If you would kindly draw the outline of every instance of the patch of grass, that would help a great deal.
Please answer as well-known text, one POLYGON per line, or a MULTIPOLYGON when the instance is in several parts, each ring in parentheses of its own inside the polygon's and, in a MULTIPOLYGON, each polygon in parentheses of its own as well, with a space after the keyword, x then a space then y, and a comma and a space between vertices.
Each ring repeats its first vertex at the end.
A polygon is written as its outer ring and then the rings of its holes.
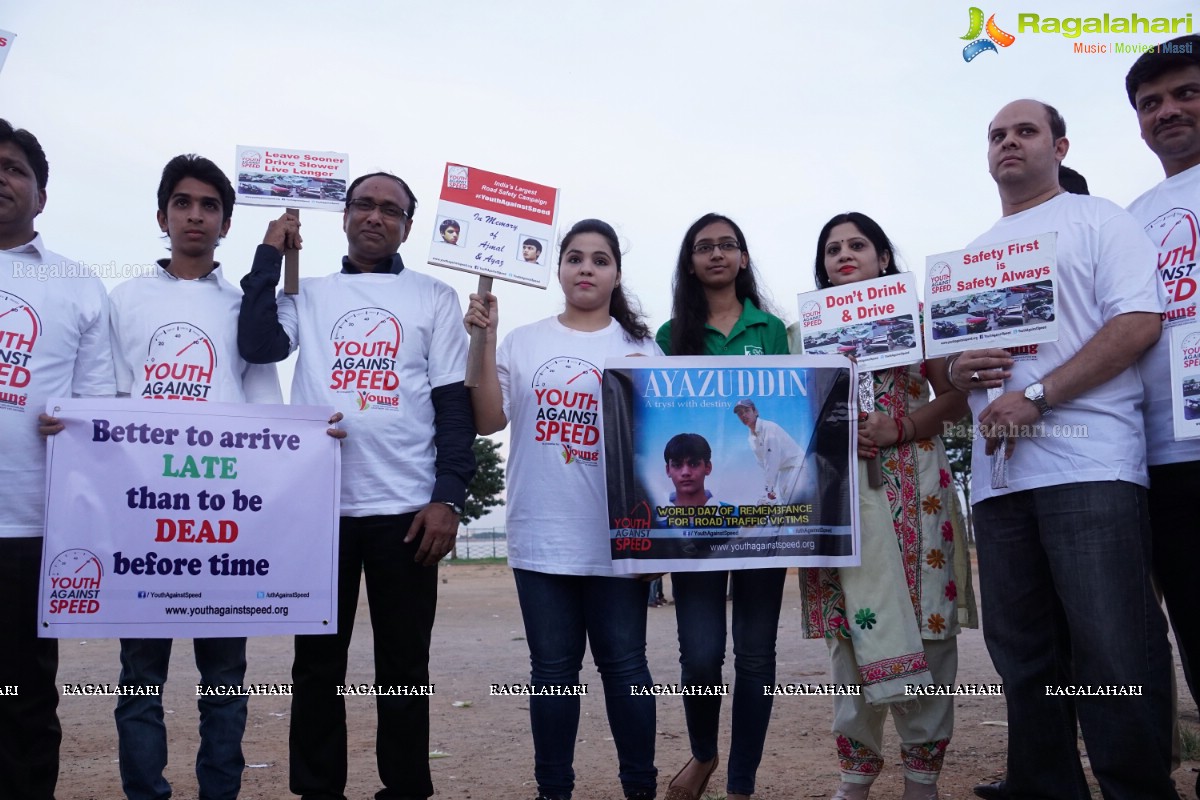
POLYGON ((1181 751, 1181 758, 1186 761, 1196 761, 1200 760, 1200 733, 1190 727, 1181 724, 1180 729, 1181 751))
POLYGON ((440 566, 469 565, 507 565, 507 557, 495 557, 446 559, 441 562, 440 566))

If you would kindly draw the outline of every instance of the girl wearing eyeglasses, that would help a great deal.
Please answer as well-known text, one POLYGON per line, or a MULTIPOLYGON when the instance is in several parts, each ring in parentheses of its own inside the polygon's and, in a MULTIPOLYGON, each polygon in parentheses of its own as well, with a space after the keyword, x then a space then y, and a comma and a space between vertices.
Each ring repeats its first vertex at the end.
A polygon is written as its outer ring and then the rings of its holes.
MULTIPOLYGON (((960 601, 973 614, 973 594, 968 567, 956 581, 956 544, 962 541, 962 524, 949 463, 939 436, 944 424, 959 421, 967 412, 966 397, 949 383, 943 359, 932 359, 915 365, 873 372, 875 408, 860 414, 858 445, 862 566, 855 568, 820 568, 800 571, 806 638, 824 638, 830 649, 833 683, 860 686, 860 696, 836 695, 833 722, 842 780, 834 800, 864 800, 883 765, 881 742, 884 721, 890 708, 901 741, 900 753, 905 775, 904 800, 936 800, 938 779, 953 727, 953 695, 906 695, 906 685, 953 686, 956 675, 960 601), (865 458, 879 460, 884 485, 871 489, 867 478, 865 458)), ((878 224, 864 214, 852 212, 833 217, 820 231, 814 269, 818 288, 829 288, 899 273, 894 247, 878 224)), ((958 562, 967 565, 965 543, 961 545, 958 562)))
MULTIPOLYGON (((649 687, 652 683, 646 659, 647 584, 634 578, 614 576, 610 551, 603 454, 600 388, 606 358, 660 353, 638 311, 622 287, 621 254, 617 235, 609 224, 591 218, 574 224, 561 243, 558 277, 566 302, 562 313, 512 331, 497 348, 498 307, 494 294, 472 295, 464 324, 486 330, 480 385, 470 390, 478 433, 495 433, 512 421, 508 473, 509 490, 507 507, 508 561, 512 567, 530 651, 533 688, 578 686, 585 646, 588 642, 604 685, 606 711, 619 759, 621 787, 629 800, 652 800, 655 795, 655 697, 648 691, 635 697, 631 687, 649 687)), ((534 696, 529 701, 539 800, 567 800, 574 789, 573 758, 580 712, 579 696, 534 696)))
MULTIPOLYGON (((773 700, 763 689, 775 683, 776 635, 786 569, 773 568, 735 571, 674 572, 673 577, 683 686, 720 686, 726 645, 726 608, 727 586, 732 600, 732 630, 735 650, 731 741, 728 764, 727 793, 728 800, 743 800, 754 793, 756 772, 761 758, 773 700)), ((710 212, 689 227, 682 243, 673 282, 672 319, 659 329, 656 339, 667 355, 788 355, 785 323, 764 308, 744 233, 730 218, 710 212)), ((664 800, 699 800, 718 764, 717 744, 721 696, 684 695, 683 701, 692 757, 671 782, 664 800)))

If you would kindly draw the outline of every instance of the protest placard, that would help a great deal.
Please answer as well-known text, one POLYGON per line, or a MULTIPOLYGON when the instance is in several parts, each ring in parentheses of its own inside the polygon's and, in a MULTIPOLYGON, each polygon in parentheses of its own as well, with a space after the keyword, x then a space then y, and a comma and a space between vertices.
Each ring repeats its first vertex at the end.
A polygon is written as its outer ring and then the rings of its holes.
POLYGON ((447 163, 428 260, 430 264, 542 288, 548 286, 560 190, 529 181, 456 164, 447 163))
POLYGON ((931 358, 972 349, 1022 346, 1058 340, 1058 326, 1056 315, 1056 233, 1050 232, 1008 242, 928 256, 926 260, 926 301, 925 352, 931 358))
MULTIPOLYGON (((301 207, 332 211, 344 211, 349 176, 348 155, 344 153, 287 148, 238 146, 236 151, 237 171, 238 176, 236 198, 239 204, 283 207, 298 218, 301 207)), ((297 249, 287 249, 284 254, 284 293, 297 294, 299 290, 299 257, 297 249)))
POLYGON ((860 564, 857 521, 856 427, 851 411, 855 366, 838 356, 774 356, 766 357, 664 357, 609 360, 603 380, 604 443, 612 557, 615 571, 622 574, 793 566, 850 566, 860 564))
POLYGON ((797 295, 800 317, 800 338, 805 355, 854 355, 859 367, 873 370, 913 364, 923 359, 922 338, 918 329, 919 307, 915 274, 902 273, 797 295))
POLYGON ((0 30, 0 70, 2 70, 5 62, 15 40, 16 34, 8 31, 0 30))
POLYGON ((1171 336, 1170 357, 1174 436, 1178 440, 1200 438, 1200 326, 1175 326, 1162 334, 1171 336))
POLYGON ((290 148, 238 146, 236 151, 237 169, 237 203, 242 204, 315 209, 340 211, 344 208, 349 171, 347 154, 290 148))
POLYGON ((65 424, 65 430, 48 440, 47 505, 39 613, 40 635, 47 637, 202 637, 335 632, 340 466, 338 442, 326 434, 331 408, 164 401, 141 403, 128 400, 53 399, 47 411, 65 424))

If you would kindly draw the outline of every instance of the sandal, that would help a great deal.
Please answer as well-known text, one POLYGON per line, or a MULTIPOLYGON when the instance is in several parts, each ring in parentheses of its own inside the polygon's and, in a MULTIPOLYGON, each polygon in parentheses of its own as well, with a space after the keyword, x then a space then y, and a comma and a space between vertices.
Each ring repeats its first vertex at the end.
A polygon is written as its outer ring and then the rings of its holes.
POLYGON ((673 785, 695 759, 691 758, 670 782, 663 800, 700 800, 704 795, 711 777, 719 763, 719 757, 715 756, 697 792, 694 794, 684 787, 673 785))

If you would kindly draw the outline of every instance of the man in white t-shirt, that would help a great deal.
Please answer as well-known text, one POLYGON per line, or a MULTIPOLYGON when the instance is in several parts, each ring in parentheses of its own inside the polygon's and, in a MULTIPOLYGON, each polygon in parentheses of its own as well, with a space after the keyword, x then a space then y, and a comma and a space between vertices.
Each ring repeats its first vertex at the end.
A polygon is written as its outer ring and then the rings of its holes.
MULTIPOLYGON (((274 365, 248 365, 237 351, 237 323, 242 293, 224 280, 214 252, 229 229, 236 195, 230 181, 213 161, 194 155, 179 155, 166 164, 157 191, 158 225, 169 241, 171 258, 159 260, 155 276, 129 279, 111 291, 111 328, 118 395, 144 399, 185 399, 200 402, 283 403, 274 365)), ((234 800, 238 794, 245 763, 241 746, 247 715, 247 697, 239 694, 246 670, 246 637, 195 638, 193 645, 201 686, 224 689, 198 698, 200 744, 195 766, 201 798, 234 800)), ((153 800, 170 795, 171 787, 163 774, 168 758, 161 692, 168 675, 173 640, 164 638, 121 638, 121 686, 157 686, 160 695, 121 695, 115 709, 122 788, 129 800, 153 800)))
POLYGON ((360 581, 365 574, 374 638, 378 714, 377 761, 384 797, 423 798, 433 795, 428 760, 429 725, 428 658, 436 601, 438 561, 452 550, 475 462, 471 448, 475 432, 469 397, 464 383, 467 344, 458 297, 446 283, 406 268, 397 250, 410 233, 416 200, 405 181, 385 172, 357 178, 349 187, 343 221, 349 247, 340 272, 301 281, 298 295, 274 294, 284 250, 301 245, 298 219, 287 212, 271 224, 243 284, 244 296, 239 327, 239 349, 250 363, 278 362, 299 346, 291 399, 293 403, 332 405, 345 414, 338 575, 337 634, 296 637, 290 743, 290 789, 305 798, 342 799, 347 775, 345 698, 338 690, 344 683, 360 581))
POLYGON ((748 441, 759 465, 763 470, 764 492, 761 503, 785 505, 795 501, 805 453, 789 434, 779 424, 760 418, 753 400, 741 399, 734 406, 734 413, 749 430, 748 441))
POLYGON ((1144 413, 1150 481, 1149 500, 1155 577, 1165 600, 1191 695, 1200 703, 1200 583, 1196 575, 1200 562, 1200 530, 1193 497, 1200 484, 1200 439, 1174 440, 1170 355, 1172 334, 1199 333, 1200 273, 1197 251, 1200 247, 1200 36, 1190 35, 1169 41, 1137 58, 1126 78, 1127 95, 1137 114, 1143 140, 1161 162, 1166 178, 1133 202, 1128 209, 1144 227, 1158 251, 1157 274, 1165 294, 1166 310, 1163 317, 1163 335, 1138 363, 1145 391, 1144 413))
POLYGON ((1162 305, 1154 279, 1154 249, 1133 217, 1105 199, 1063 193, 1057 169, 1068 149, 1064 120, 1054 108, 1035 100, 1018 100, 1003 107, 988 127, 988 165, 1000 194, 1003 217, 968 249, 1055 232, 1058 340, 1013 352, 997 349, 968 351, 948 363, 952 383, 968 392, 973 414, 983 429, 973 448, 973 488, 985 640, 1004 685, 1008 714, 1008 792, 1011 797, 1090 798, 1080 763, 1076 731, 1077 714, 1093 772, 1106 798, 1177 798, 1170 777, 1170 661, 1165 622, 1152 593, 1145 448, 1141 411, 1142 387, 1134 361, 1159 338, 1162 305), (992 485, 991 454, 1007 458, 1007 487, 992 485), (1006 389, 992 402, 982 389, 1006 389))
POLYGON ((115 392, 109 334, 109 304, 102 284, 88 269, 46 249, 33 223, 45 206, 49 162, 34 135, 0 120, 0 484, 5 488, 0 509, 0 688, 0 795, 23 800, 53 800, 58 773, 61 730, 56 712, 57 639, 38 639, 38 595, 44 531, 46 444, 38 434, 38 416, 51 397, 111 397, 115 392))

